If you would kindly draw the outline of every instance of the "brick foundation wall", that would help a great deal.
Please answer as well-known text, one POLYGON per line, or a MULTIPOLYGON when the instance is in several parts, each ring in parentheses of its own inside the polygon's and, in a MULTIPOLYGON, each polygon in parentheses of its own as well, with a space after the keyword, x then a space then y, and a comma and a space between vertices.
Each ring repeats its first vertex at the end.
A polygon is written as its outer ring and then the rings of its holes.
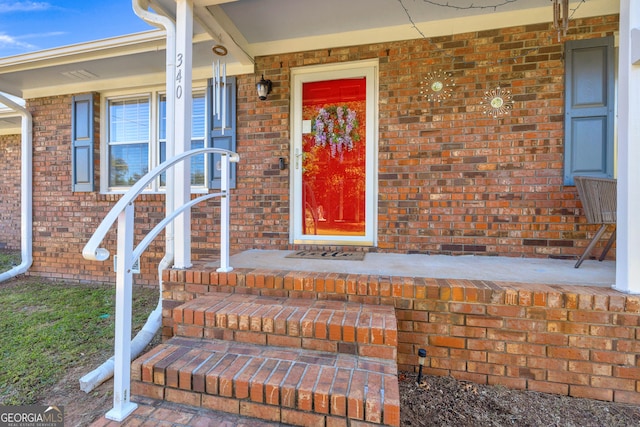
POLYGON ((20 214, 21 208, 21 139, 19 135, 0 135, 0 153, 2 153, 0 165, 0 250, 20 250, 21 242, 20 230, 21 226, 20 214))
MULTIPOLYGON (((586 225, 574 187, 562 186, 563 148, 563 43, 558 43, 549 23, 416 40, 294 53, 257 58, 257 70, 275 83, 268 101, 259 101, 255 95, 255 75, 238 76, 238 182, 232 198, 231 241, 233 253, 248 249, 294 249, 289 243, 289 170, 278 169, 278 158, 284 157, 290 165, 290 74, 293 67, 377 58, 379 62, 378 246, 370 250, 405 253, 477 254, 511 256, 575 258, 588 243, 598 227, 586 225), (439 104, 425 101, 420 95, 420 82, 426 73, 441 69, 451 72, 457 84, 452 98, 439 104), (486 90, 499 85, 512 91, 515 102, 512 114, 495 120, 482 114, 480 103, 486 90)), ((80 252, 100 221, 120 196, 95 193, 71 193, 70 127, 71 95, 26 100, 34 120, 34 263, 29 273, 70 280, 113 281, 112 263, 86 262, 80 252)), ((193 209, 193 259, 217 254, 219 238, 217 201, 211 201, 193 209)), ((572 20, 572 28, 566 39, 603 37, 617 31, 618 19, 616 15, 572 20)), ((141 235, 162 217, 164 196, 147 194, 137 200, 137 232, 141 235)), ((163 253, 163 241, 160 237, 142 258, 142 275, 136 276, 136 283, 153 284, 156 280, 156 266, 163 253)), ((95 180, 100 178, 99 94, 95 94, 95 180)), ((113 250, 115 242, 111 233, 104 246, 113 250)), ((15 217, 2 205, 1 218, 15 217)))
POLYGON ((502 385, 506 387, 635 404, 640 404, 640 370, 638 359, 640 328, 640 298, 625 295, 609 289, 572 286, 556 286, 473 282, 452 280, 440 281, 434 280, 415 286, 413 297, 395 301, 399 327, 399 365, 401 369, 412 369, 417 364, 417 348, 425 348, 430 359, 425 372, 436 375, 448 375, 482 384, 502 385))
POLYGON ((312 273, 242 269, 229 273, 220 273, 202 268, 186 271, 166 271, 164 277, 163 338, 170 338, 173 324, 172 309, 206 292, 232 292, 284 297, 346 300, 361 303, 394 305, 398 323, 398 369, 411 371, 417 368, 419 347, 426 349, 428 358, 424 372, 435 375, 451 375, 457 378, 483 384, 503 385, 512 388, 635 404, 640 403, 640 297, 626 295, 608 288, 573 286, 522 284, 500 282, 357 275, 330 273, 312 273))

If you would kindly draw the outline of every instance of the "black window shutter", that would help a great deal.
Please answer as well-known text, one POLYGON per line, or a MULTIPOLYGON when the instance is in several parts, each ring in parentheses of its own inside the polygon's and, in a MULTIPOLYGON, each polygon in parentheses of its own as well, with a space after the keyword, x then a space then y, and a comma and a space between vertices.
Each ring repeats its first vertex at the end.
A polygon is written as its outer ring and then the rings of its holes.
MULTIPOLYGON (((224 133, 222 127, 222 115, 218 118, 217 114, 210 115, 209 120, 210 125, 209 138, 209 147, 220 148, 236 152, 236 77, 227 77, 225 89, 223 93, 226 98, 226 113, 224 119, 224 133)), ((209 188, 218 190, 221 186, 221 173, 220 164, 221 156, 217 154, 211 154, 209 158, 209 188)), ((211 78, 208 83, 207 93, 209 110, 209 115, 213 110, 213 104, 215 101, 211 78)), ((230 187, 234 188, 236 185, 236 163, 230 164, 230 187)))
POLYGON ((595 39, 568 41, 565 45, 565 130, 564 185, 574 185, 573 177, 583 175, 612 178, 614 173, 614 55, 613 36, 595 39))
POLYGON ((93 94, 86 94, 74 96, 72 100, 72 111, 71 118, 72 122, 71 131, 72 136, 71 153, 72 160, 71 164, 72 170, 72 191, 77 192, 90 192, 94 190, 93 155, 94 134, 93 94))

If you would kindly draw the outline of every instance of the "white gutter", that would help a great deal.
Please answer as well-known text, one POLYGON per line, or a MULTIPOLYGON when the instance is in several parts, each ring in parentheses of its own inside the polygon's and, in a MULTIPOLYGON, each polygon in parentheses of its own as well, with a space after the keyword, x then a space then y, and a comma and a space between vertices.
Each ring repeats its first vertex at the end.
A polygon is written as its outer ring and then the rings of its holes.
MULTIPOLYGON (((147 11, 149 3, 147 0, 132 0, 132 6, 136 15, 149 24, 160 28, 164 28, 166 32, 166 89, 167 95, 166 100, 167 104, 166 131, 166 159, 174 158, 175 124, 175 104, 174 100, 175 86, 176 27, 174 22, 167 17, 147 11)), ((131 342, 131 359, 137 357, 151 341, 162 325, 162 294, 163 288, 162 271, 167 268, 173 263, 174 255, 174 227, 172 221, 165 229, 166 242, 165 255, 158 265, 159 295, 158 305, 150 314, 145 324, 131 342)), ((112 377, 114 372, 115 358, 111 357, 96 369, 85 375, 80 380, 80 389, 88 393, 103 382, 112 377)), ((166 216, 170 216, 174 209, 174 171, 171 167, 166 173, 166 216)))
POLYGON ((32 176, 32 117, 26 108, 14 102, 0 93, 0 102, 20 114, 22 118, 21 129, 21 263, 6 272, 0 273, 0 282, 4 281, 26 272, 31 265, 33 260, 32 255, 32 185, 33 181, 32 176))

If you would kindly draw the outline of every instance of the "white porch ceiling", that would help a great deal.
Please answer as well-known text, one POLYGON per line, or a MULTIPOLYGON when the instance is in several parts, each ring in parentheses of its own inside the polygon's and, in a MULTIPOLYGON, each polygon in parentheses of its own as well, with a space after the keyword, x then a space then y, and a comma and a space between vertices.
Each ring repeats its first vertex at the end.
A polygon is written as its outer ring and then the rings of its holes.
MULTIPOLYGON (((390 41, 442 35, 552 21, 552 12, 550 0, 266 0, 194 0, 193 78, 202 81, 211 74, 212 45, 222 44, 230 51, 226 58, 228 75, 254 73, 253 58, 265 55, 390 41)), ((164 31, 158 30, 0 59, 0 91, 26 98, 83 92, 145 87, 163 85, 165 77, 165 46, 164 31)), ((571 0, 571 9, 576 8, 573 18, 619 13, 619 0, 571 0)), ((175 17, 176 0, 149 0, 150 5, 156 12, 175 17)), ((0 123, 0 133, 12 121, 5 117, 0 123)))
POLYGON ((449 0, 426 2, 419 0, 327 0, 320 1, 313 0, 237 0, 222 4, 218 7, 226 14, 251 44, 278 41, 313 36, 406 25, 410 24, 404 8, 408 10, 415 23, 421 23, 484 14, 517 10, 524 8, 549 6, 549 0, 523 0, 507 3, 503 0, 449 0), (449 5, 449 7, 437 6, 436 3, 449 5), (492 9, 491 5, 504 4, 492 9), (477 8, 464 8, 474 4, 477 8))

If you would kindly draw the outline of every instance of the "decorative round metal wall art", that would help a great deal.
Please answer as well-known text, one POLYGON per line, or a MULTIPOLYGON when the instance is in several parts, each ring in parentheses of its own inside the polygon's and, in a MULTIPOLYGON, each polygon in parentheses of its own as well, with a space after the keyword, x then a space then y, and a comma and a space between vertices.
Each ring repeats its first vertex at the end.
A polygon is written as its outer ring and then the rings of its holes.
POLYGON ((513 109, 513 98, 510 90, 504 89, 498 86, 490 91, 485 92, 483 99, 480 103, 482 106, 484 114, 489 115, 495 118, 506 115, 513 109))
POLYGON ((420 94, 425 97, 429 101, 436 101, 440 102, 451 97, 452 92, 455 85, 451 74, 447 72, 443 72, 441 69, 436 72, 430 72, 422 79, 421 84, 420 94))

